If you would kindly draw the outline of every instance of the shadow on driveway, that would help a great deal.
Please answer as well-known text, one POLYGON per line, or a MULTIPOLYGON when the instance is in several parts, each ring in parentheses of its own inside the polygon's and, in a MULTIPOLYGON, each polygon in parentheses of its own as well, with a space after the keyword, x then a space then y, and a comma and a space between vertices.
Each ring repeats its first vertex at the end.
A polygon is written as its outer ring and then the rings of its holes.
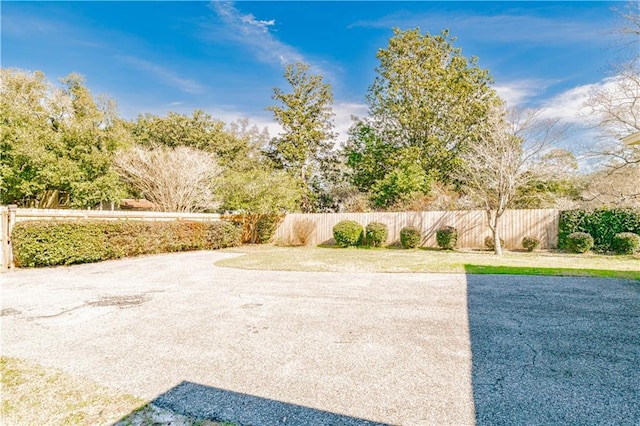
MULTIPOLYGON (((191 421, 195 424, 200 424, 205 420, 228 423, 235 425, 324 425, 347 426, 388 426, 388 425, 297 405, 230 391, 185 381, 151 401, 151 405, 160 409, 170 416, 160 420, 160 424, 166 421, 174 422, 176 414, 191 421)), ((135 423, 135 412, 120 421, 115 425, 123 425, 135 423)), ((154 424, 159 424, 157 419, 153 420, 146 418, 143 422, 147 421, 154 424)))
POLYGON ((469 320, 472 354, 472 381, 477 425, 493 424, 599 424, 640 425, 640 282, 589 278, 478 275, 467 274, 469 320))

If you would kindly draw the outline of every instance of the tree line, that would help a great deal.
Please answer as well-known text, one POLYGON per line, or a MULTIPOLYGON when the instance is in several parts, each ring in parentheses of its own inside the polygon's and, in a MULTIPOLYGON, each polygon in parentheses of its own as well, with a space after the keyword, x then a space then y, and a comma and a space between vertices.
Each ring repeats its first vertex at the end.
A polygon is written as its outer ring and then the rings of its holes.
POLYGON ((125 197, 147 198, 164 211, 237 211, 255 213, 392 210, 485 209, 492 229, 496 229, 501 215, 508 208, 562 207, 589 204, 637 205, 638 148, 621 145, 617 139, 640 130, 638 103, 640 89, 637 54, 624 64, 610 88, 592 94, 589 103, 602 135, 618 144, 599 152, 608 156, 609 163, 589 175, 577 174, 577 161, 571 152, 558 148, 568 130, 559 119, 545 118, 541 111, 511 109, 496 93, 489 70, 479 67, 477 57, 466 58, 447 30, 437 34, 422 33, 419 29, 395 30, 386 47, 378 50, 376 76, 367 93, 368 116, 354 117, 346 143, 336 147, 332 87, 306 63, 289 64, 284 71, 286 89, 274 88, 270 110, 283 132, 273 137, 247 120, 225 123, 198 109, 189 115, 170 112, 164 116, 142 114, 132 121, 119 117, 114 100, 93 95, 79 74, 69 74, 56 86, 41 73, 2 68, 0 111, 2 157, 0 161, 0 203, 47 207, 55 197, 68 197, 69 207, 90 208, 104 201, 117 203, 125 197), (622 184, 609 188, 613 177, 622 184))

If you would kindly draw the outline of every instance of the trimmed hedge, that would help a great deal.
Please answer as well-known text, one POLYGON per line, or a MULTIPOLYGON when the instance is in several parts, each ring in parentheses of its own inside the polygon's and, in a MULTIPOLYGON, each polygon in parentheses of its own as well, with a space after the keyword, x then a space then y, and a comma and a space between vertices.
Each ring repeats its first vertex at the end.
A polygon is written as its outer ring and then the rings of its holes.
POLYGON ((375 247, 383 245, 387 241, 388 235, 388 227, 386 224, 378 222, 370 222, 366 227, 366 235, 365 239, 367 244, 375 247))
POLYGON ((523 248, 530 252, 534 251, 541 243, 540 240, 534 237, 524 237, 522 241, 522 244, 523 248))
POLYGON ((344 220, 337 223, 333 228, 333 235, 337 244, 344 247, 361 245, 363 237, 364 229, 358 222, 350 220, 344 220))
POLYGON ((455 248, 457 244, 458 237, 458 233, 455 227, 448 226, 444 226, 436 231, 436 238, 437 244, 440 248, 451 250, 455 248))
POLYGON ((594 245, 594 239, 590 234, 582 232, 575 232, 567 235, 567 248, 570 252, 577 253, 584 253, 590 250, 594 245))
POLYGON ((636 208, 621 208, 617 209, 575 210, 561 211, 560 218, 558 240, 558 247, 561 249, 568 249, 567 242, 568 235, 574 232, 584 232, 590 234, 594 240, 594 250, 600 252, 606 252, 615 251, 613 245, 615 235, 624 232, 631 232, 636 234, 640 234, 640 209, 636 208))
POLYGON ((623 232, 615 235, 613 241, 613 249, 616 254, 632 254, 640 252, 640 236, 634 233, 628 232, 623 232))
POLYGON ((400 238, 401 246, 406 249, 415 248, 421 245, 422 239, 421 229, 413 226, 407 226, 402 228, 400 232, 400 238))
POLYGON ((230 222, 203 222, 181 221, 162 222, 77 220, 75 221, 30 221, 17 223, 12 230, 13 249, 16 266, 33 267, 78 264, 148 254, 208 249, 215 249, 241 245, 241 229, 230 222))
MULTIPOLYGON (((484 240, 484 244, 487 249, 489 250, 493 250, 495 249, 495 245, 494 238, 491 236, 486 236, 484 240)), ((501 248, 505 249, 505 244, 504 240, 500 237, 500 244, 501 248)))

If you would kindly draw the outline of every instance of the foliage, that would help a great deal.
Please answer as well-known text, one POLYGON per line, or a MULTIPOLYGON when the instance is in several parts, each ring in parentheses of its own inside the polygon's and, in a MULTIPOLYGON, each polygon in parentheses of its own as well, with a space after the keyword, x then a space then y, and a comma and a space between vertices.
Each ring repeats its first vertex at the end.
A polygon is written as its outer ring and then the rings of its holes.
POLYGON ((146 147, 136 146, 117 155, 115 161, 116 166, 123 179, 150 201, 161 211, 184 212, 204 211, 213 209, 216 205, 212 188, 215 179, 221 172, 213 155, 204 151, 183 146, 173 148, 157 145, 146 147))
MULTIPOLYGON (((486 236, 484 240, 484 244, 487 249, 492 251, 495 250, 495 242, 494 237, 490 236, 486 236)), ((500 238, 500 246, 504 248, 504 240, 500 238)))
POLYGON ((496 98, 494 91, 490 88, 491 80, 488 71, 479 68, 475 56, 469 60, 462 54, 462 50, 453 46, 455 39, 446 30, 437 35, 423 34, 417 29, 402 31, 396 28, 386 48, 378 50, 377 58, 380 62, 376 70, 378 74, 370 88, 367 98, 370 120, 356 122, 352 130, 348 149, 345 154, 354 171, 352 183, 367 191, 371 186, 396 169, 405 169, 413 162, 424 170, 422 175, 428 177, 427 181, 446 181, 450 179, 452 169, 458 166, 460 153, 476 140, 479 130, 496 98), (383 166, 384 161, 402 159, 398 164, 383 166), (403 151, 408 148, 417 150, 408 155, 403 151))
POLYGON ((301 196, 302 190, 295 180, 282 170, 271 170, 265 167, 258 167, 244 171, 232 171, 226 174, 225 178, 220 180, 217 186, 217 192, 221 196, 223 209, 242 216, 242 221, 246 234, 243 241, 255 244, 265 240, 264 226, 259 224, 262 217, 278 217, 287 212, 296 211, 301 196))
POLYGON ((560 212, 558 243, 559 248, 564 249, 568 248, 567 243, 568 235, 574 232, 585 232, 593 236, 594 240, 594 250, 601 252, 606 252, 613 251, 613 241, 616 234, 624 232, 631 232, 636 234, 640 234, 640 209, 621 209, 572 210, 564 211, 560 212))
POLYGON ((194 110, 191 116, 170 112, 164 117, 148 114, 140 115, 130 126, 131 133, 136 142, 142 145, 154 147, 160 145, 171 148, 182 147, 188 147, 214 154, 222 167, 236 167, 250 156, 255 154, 256 149, 250 145, 247 132, 258 131, 247 129, 248 123, 240 123, 227 131, 224 122, 214 119, 208 114, 201 110, 194 110))
POLYGON ((279 101, 282 105, 269 106, 267 109, 273 112, 275 121, 283 127, 283 133, 271 140, 265 152, 277 168, 284 170, 304 186, 306 194, 301 207, 304 212, 314 211, 313 198, 318 196, 318 190, 322 189, 322 184, 313 184, 313 179, 320 179, 326 163, 331 162, 334 135, 332 119, 333 115, 332 109, 333 97, 330 85, 323 82, 322 76, 311 74, 309 65, 301 63, 287 65, 284 76, 291 88, 291 94, 274 87, 273 99, 279 101))
POLYGON ((406 226, 401 229, 400 234, 400 242, 402 247, 406 249, 410 249, 415 248, 421 245, 422 239, 422 234, 420 229, 416 227, 412 226, 406 226))
POLYGON ((567 236, 566 241, 566 247, 568 251, 575 253, 584 253, 590 250, 594 245, 594 241, 593 237, 589 234, 584 232, 573 232, 567 236))
POLYGON ((362 226, 357 222, 349 220, 342 220, 333 227, 333 236, 337 244, 344 247, 361 245, 364 231, 362 226))
POLYGON ((436 239, 438 246, 444 249, 451 250, 456 248, 458 237, 458 232, 456 228, 451 226, 446 226, 439 228, 436 232, 436 239))
POLYGON ((523 238, 522 243, 523 248, 530 252, 534 251, 534 250, 540 246, 541 242, 538 238, 527 236, 523 238))
POLYGON ((84 208, 93 206, 102 201, 119 201, 125 190, 112 165, 113 156, 117 149, 131 142, 122 120, 117 117, 115 103, 109 99, 96 100, 84 84, 84 78, 76 74, 71 74, 62 79, 63 87, 55 86, 46 80, 45 75, 38 71, 32 73, 14 69, 0 69, 0 145, 2 152, 0 159, 0 204, 14 203, 23 206, 47 208, 57 206, 59 197, 68 196, 70 207, 84 208))
POLYGON ((316 228, 316 222, 310 219, 299 219, 294 222, 293 227, 293 232, 295 240, 293 243, 299 245, 306 246, 316 228))
POLYGON ((640 235, 634 233, 628 232, 623 233, 619 233, 614 236, 612 247, 616 254, 632 254, 640 252, 640 235))
POLYGON ((240 229, 229 222, 196 222, 182 221, 160 222, 130 221, 80 221, 29 221, 16 224, 12 233, 16 266, 26 267, 64 265, 93 262, 139 255, 192 250, 215 249, 240 245, 240 229))
POLYGON ((387 241, 388 235, 388 227, 386 224, 378 222, 370 222, 366 227, 365 238, 366 244, 370 245, 375 247, 383 245, 387 241))
POLYGON ((265 244, 271 242, 275 232, 285 216, 281 214, 251 213, 238 214, 226 215, 221 218, 224 220, 233 223, 241 229, 241 239, 242 243, 251 244, 265 244))

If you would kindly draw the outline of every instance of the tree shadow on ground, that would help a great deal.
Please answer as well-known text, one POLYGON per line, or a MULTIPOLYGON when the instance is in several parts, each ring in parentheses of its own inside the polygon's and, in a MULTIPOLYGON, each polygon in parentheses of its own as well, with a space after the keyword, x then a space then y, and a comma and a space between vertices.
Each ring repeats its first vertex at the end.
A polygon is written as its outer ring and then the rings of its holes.
POLYGON ((389 426, 384 424, 307 407, 212 387, 190 382, 184 381, 155 399, 146 406, 128 415, 114 425, 121 426, 133 424, 159 424, 236 425, 314 425, 359 426, 389 426))
POLYGON ((634 281, 569 277, 477 275, 472 273, 478 266, 467 265, 467 286, 469 325, 472 353, 472 382, 477 425, 518 424, 601 424, 640 425, 640 311, 640 282, 634 281))

